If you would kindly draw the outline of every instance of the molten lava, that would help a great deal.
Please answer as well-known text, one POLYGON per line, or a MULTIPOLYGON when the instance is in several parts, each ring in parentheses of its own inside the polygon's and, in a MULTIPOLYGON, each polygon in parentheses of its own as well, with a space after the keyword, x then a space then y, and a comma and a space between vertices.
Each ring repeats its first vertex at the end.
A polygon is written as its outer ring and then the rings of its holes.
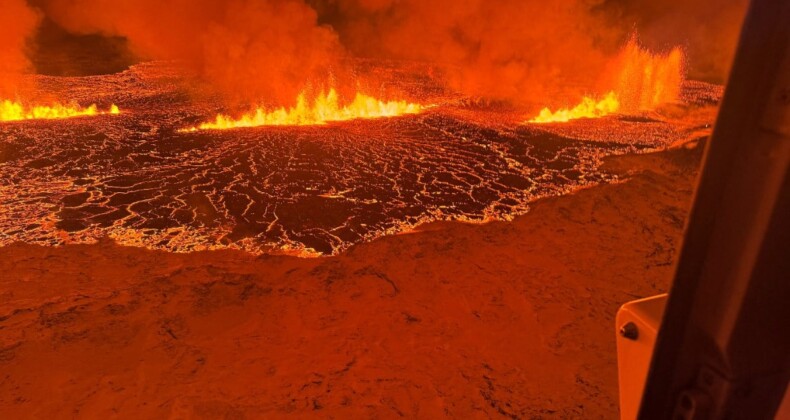
MULTIPOLYGON (((684 82, 682 98, 688 110, 665 118, 621 118, 617 115, 576 124, 549 124, 533 130, 514 124, 512 109, 483 101, 468 102, 446 87, 442 78, 426 78, 422 67, 407 63, 363 61, 383 87, 398 81, 408 87, 409 101, 419 103, 424 115, 303 128, 272 128, 208 131, 214 135, 172 135, 174 130, 198 125, 216 102, 203 94, 184 100, 184 85, 172 83, 174 71, 171 63, 145 63, 116 74, 70 78, 30 77, 30 86, 46 86, 86 105, 99 100, 123 104, 124 117, 84 118, 60 122, 0 123, 0 181, 0 212, 0 247, 19 242, 43 245, 93 243, 109 237, 119 244, 180 253, 214 249, 236 249, 258 254, 279 253, 304 256, 337 255, 356 245, 437 221, 481 222, 512 219, 529 211, 533 201, 623 179, 602 165, 604 156, 659 149, 706 136, 723 89, 701 82, 684 82)), ((351 94, 335 108, 350 107, 355 95, 351 94)), ((313 108, 314 98, 308 95, 301 108, 313 108)))
POLYGON ((566 122, 570 120, 584 118, 598 118, 616 112, 620 109, 620 103, 614 91, 611 91, 602 99, 598 101, 591 97, 584 97, 581 103, 572 109, 561 109, 553 112, 548 108, 542 109, 538 116, 528 122, 535 123, 566 122))
POLYGON ((685 58, 681 48, 675 48, 666 54, 655 54, 640 46, 636 37, 632 37, 615 61, 613 73, 618 75, 613 83, 616 87, 600 100, 585 96, 580 104, 571 109, 565 108, 553 112, 548 108, 541 109, 540 114, 527 122, 532 123, 541 123, 564 122, 581 118, 599 118, 612 113, 633 113, 654 110, 660 105, 678 101, 684 79, 684 68, 685 58))
POLYGON ((0 104, 0 122, 40 119, 62 119, 75 117, 103 115, 110 114, 115 115, 120 114, 119 108, 115 105, 111 105, 110 109, 106 111, 100 111, 97 106, 93 104, 87 107, 82 107, 76 104, 63 105, 58 103, 48 106, 26 106, 21 103, 8 100, 3 100, 0 104))
POLYGON ((337 92, 333 88, 326 94, 318 95, 310 106, 304 93, 298 96, 296 105, 289 109, 281 108, 271 111, 259 108, 236 119, 226 115, 219 114, 213 122, 207 122, 182 131, 215 130, 249 127, 295 125, 322 125, 328 122, 389 117, 420 113, 426 106, 402 101, 394 101, 384 102, 373 97, 358 93, 350 104, 341 107, 337 92))

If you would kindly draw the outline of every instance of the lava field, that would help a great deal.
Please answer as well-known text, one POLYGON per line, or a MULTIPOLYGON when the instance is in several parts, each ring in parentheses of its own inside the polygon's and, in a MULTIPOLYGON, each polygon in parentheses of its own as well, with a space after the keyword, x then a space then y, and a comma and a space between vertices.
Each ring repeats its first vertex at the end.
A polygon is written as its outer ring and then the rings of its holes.
POLYGON ((123 113, 73 119, 0 123, 0 247, 17 241, 38 244, 90 243, 107 236, 123 244, 177 252, 231 248, 257 253, 286 253, 306 256, 338 254, 350 246, 389 234, 401 233, 427 222, 441 220, 476 222, 510 219, 527 211, 531 202, 542 197, 568 193, 587 186, 620 181, 600 168, 605 156, 657 150, 690 138, 704 137, 713 121, 711 110, 721 95, 721 87, 697 82, 686 82, 683 105, 677 105, 671 115, 614 116, 559 124, 524 124, 528 115, 481 104, 447 93, 416 76, 402 82, 425 104, 436 105, 419 114, 393 118, 350 121, 319 126, 254 128, 213 131, 183 132, 183 128, 212 117, 220 107, 217 102, 198 100, 185 93, 172 69, 165 64, 146 63, 114 75, 73 78, 35 77, 37 86, 79 103, 117 104, 123 113))

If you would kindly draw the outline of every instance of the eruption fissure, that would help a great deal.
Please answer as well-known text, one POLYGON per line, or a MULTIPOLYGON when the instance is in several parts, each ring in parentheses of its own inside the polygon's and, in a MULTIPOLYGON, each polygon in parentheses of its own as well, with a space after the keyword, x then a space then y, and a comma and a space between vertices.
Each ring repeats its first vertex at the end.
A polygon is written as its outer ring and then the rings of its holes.
POLYGON ((27 106, 23 103, 7 100, 3 100, 0 104, 0 122, 20 121, 24 120, 45 119, 61 119, 90 116, 105 115, 115 115, 120 114, 120 109, 114 104, 106 111, 100 110, 95 104, 85 107, 75 104, 60 104, 27 106))
POLYGON ((328 93, 317 95, 311 106, 304 93, 300 94, 294 107, 287 109, 283 107, 269 112, 264 108, 258 108, 237 118, 222 114, 217 115, 214 121, 204 123, 181 131, 216 130, 265 126, 289 126, 322 125, 329 122, 346 121, 356 119, 366 119, 392 117, 410 114, 416 114, 429 107, 423 105, 401 101, 383 101, 361 93, 357 93, 353 101, 341 107, 336 89, 330 89, 328 93))
MULTIPOLYGON (((652 6, 652 2, 563 0, 549 6, 536 0, 485 1, 419 0, 0 0, 0 122, 119 114, 123 105, 124 118, 84 118, 55 123, 0 123, 0 179, 13 180, 0 185, 0 246, 20 240, 45 244, 89 242, 109 235, 124 243, 178 251, 229 247, 259 252, 297 249, 332 255, 361 242, 437 220, 508 220, 526 211, 532 200, 619 179, 600 167, 604 156, 659 148, 699 137, 698 126, 707 127, 721 91, 700 81, 684 83, 685 51, 677 48, 660 55, 644 48, 627 33, 639 29, 648 45, 685 45, 693 59, 689 64, 690 77, 721 73, 717 50, 734 46, 738 26, 706 25, 689 40, 682 29, 665 26, 668 17, 699 6, 694 2, 652 6), (202 132, 262 126, 320 126, 316 129, 253 129, 222 131, 208 142, 202 132), (694 106, 661 109, 680 99, 694 106), (172 137, 173 130, 202 134, 172 137), (538 127, 522 123, 562 122, 538 127), (581 118, 593 118, 577 124, 561 123, 581 118), (650 19, 636 19, 643 8, 650 19)), ((696 26, 699 12, 685 15, 696 26)))
POLYGON ((615 113, 634 113, 653 110, 662 105, 679 101, 682 84, 685 80, 684 73, 685 56, 680 48, 675 48, 666 54, 655 54, 641 47, 634 36, 623 49, 620 55, 613 63, 614 71, 617 77, 613 84, 617 85, 600 100, 586 95, 579 104, 572 108, 565 108, 554 111, 547 107, 542 109, 538 115, 527 122, 529 123, 558 123, 583 118, 598 118, 615 113))

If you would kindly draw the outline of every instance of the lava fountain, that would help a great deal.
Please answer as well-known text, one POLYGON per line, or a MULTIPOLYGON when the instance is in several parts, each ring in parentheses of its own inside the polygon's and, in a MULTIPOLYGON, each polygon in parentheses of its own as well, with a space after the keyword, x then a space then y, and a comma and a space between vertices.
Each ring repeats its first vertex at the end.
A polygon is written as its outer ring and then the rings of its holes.
POLYGON ((619 56, 613 63, 614 73, 618 75, 614 82, 615 88, 599 99, 586 95, 579 104, 572 108, 565 108, 554 111, 547 107, 542 109, 538 115, 527 122, 529 123, 557 123, 583 118, 597 118, 616 113, 633 113, 654 110, 660 105, 679 101, 682 85, 685 79, 684 74, 685 55, 678 46, 666 54, 656 54, 642 47, 634 35, 625 46, 619 56))
POLYGON ((299 95, 295 106, 288 109, 283 107, 270 111, 260 107, 254 111, 237 118, 222 114, 216 116, 215 120, 181 131, 218 130, 267 126, 291 126, 322 125, 330 122, 391 117, 418 113, 428 107, 422 105, 403 101, 391 101, 385 102, 370 96, 358 92, 353 101, 341 107, 336 89, 330 89, 328 93, 323 93, 317 96, 310 106, 304 93, 299 95))
POLYGON ((107 111, 102 111, 94 104, 87 107, 82 107, 77 104, 70 104, 66 105, 57 103, 50 105, 42 105, 28 106, 22 103, 8 100, 3 100, 0 104, 0 122, 20 121, 24 120, 45 119, 62 119, 78 117, 104 115, 115 115, 120 114, 119 108, 113 104, 107 111))

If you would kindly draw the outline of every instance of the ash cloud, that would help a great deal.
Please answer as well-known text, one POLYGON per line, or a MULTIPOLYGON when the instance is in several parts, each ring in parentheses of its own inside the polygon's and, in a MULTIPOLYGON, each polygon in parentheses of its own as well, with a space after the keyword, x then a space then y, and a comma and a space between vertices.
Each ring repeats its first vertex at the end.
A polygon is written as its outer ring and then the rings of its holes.
POLYGON ((31 64, 28 57, 29 41, 34 34, 40 19, 39 13, 27 4, 26 0, 0 0, 0 99, 14 96, 20 75, 30 70, 31 64))

